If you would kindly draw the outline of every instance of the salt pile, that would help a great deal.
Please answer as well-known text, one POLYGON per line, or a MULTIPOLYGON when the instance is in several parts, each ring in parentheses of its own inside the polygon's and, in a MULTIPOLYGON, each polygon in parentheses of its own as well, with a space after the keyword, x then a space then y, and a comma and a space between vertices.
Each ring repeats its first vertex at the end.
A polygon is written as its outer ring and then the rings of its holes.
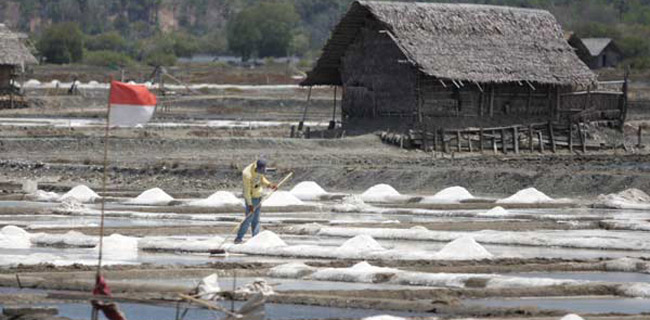
POLYGON ((87 186, 83 185, 78 185, 70 190, 59 199, 60 201, 64 201, 71 198, 75 199, 80 202, 87 203, 94 202, 95 200, 100 198, 100 196, 87 186))
POLYGON ((368 235, 358 235, 344 242, 337 250, 338 251, 357 253, 363 252, 376 251, 382 251, 386 249, 381 246, 375 239, 368 235))
POLYGON ((208 252, 211 250, 219 248, 223 244, 224 240, 222 237, 214 236, 214 237, 202 240, 200 239, 181 239, 154 237, 146 237, 141 239, 138 243, 139 248, 143 250, 161 250, 183 252, 208 252))
POLYGON ((348 213, 357 212, 355 213, 365 212, 374 208, 367 204, 362 200, 360 196, 351 195, 349 196, 345 196, 341 201, 341 202, 336 204, 332 207, 332 211, 337 212, 348 213))
POLYGON ((281 265, 274 267, 269 270, 269 276, 275 278, 301 278, 310 274, 314 272, 315 268, 309 266, 301 262, 294 262, 281 265))
MULTIPOLYGON (((138 254, 138 239, 132 237, 128 237, 117 234, 113 234, 107 237, 104 237, 103 244, 103 255, 106 259, 121 260, 127 260, 137 258, 138 254)), ((94 249, 99 249, 99 245, 94 249)))
POLYGON ((361 320, 406 320, 405 318, 397 317, 389 315, 379 315, 375 316, 364 318, 361 320))
POLYGON ((218 280, 218 274, 214 273, 202 279, 199 283, 197 287, 197 295, 199 299, 210 300, 214 300, 220 296, 218 294, 221 290, 218 280))
POLYGON ((32 243, 39 245, 56 246, 71 247, 92 247, 96 246, 98 242, 98 238, 93 236, 89 236, 77 231, 70 231, 64 234, 48 234, 44 233, 40 234, 37 234, 32 237, 32 243))
POLYGON ((329 194, 320 186, 316 182, 312 181, 303 181, 298 184, 291 189, 290 193, 299 199, 308 201, 313 200, 319 200, 321 196, 329 194))
POLYGON ((3 227, 0 231, 0 248, 7 249, 25 249, 31 247, 31 235, 26 231, 21 228, 14 226, 11 225, 3 227))
POLYGON ((388 202, 396 200, 403 196, 391 186, 386 184, 378 184, 368 189, 360 195, 362 200, 368 202, 388 202))
POLYGON ((359 282, 370 283, 385 282, 396 275, 399 271, 399 270, 391 268, 378 267, 370 265, 367 261, 363 261, 349 268, 327 268, 319 270, 312 275, 312 279, 330 281, 359 282))
POLYGON ((569 314, 560 319, 561 320, 584 320, 583 318, 575 314, 569 314))
POLYGON ((455 203, 475 198, 468 190, 464 188, 459 186, 455 186, 441 190, 433 196, 429 197, 426 197, 421 200, 421 203, 429 204, 434 203, 455 203))
POLYGON ((86 207, 86 206, 76 199, 74 198, 66 198, 57 208, 57 210, 68 212, 79 211, 87 208, 86 207))
POLYGON ((37 87, 41 85, 41 82, 35 79, 31 79, 27 81, 24 84, 25 87, 37 87))
POLYGON ((605 195, 602 194, 598 196, 596 205, 601 207, 621 209, 645 209, 650 208, 650 195, 638 189, 631 188, 618 193, 605 195))
POLYGON ((291 206, 295 206, 304 205, 304 202, 303 202, 288 191, 276 191, 265 201, 263 202, 263 206, 278 207, 291 206))
POLYGON ((646 283, 636 283, 631 285, 629 284, 621 285, 621 289, 622 289, 624 294, 627 296, 639 298, 650 298, 650 284, 646 283))
POLYGON ((547 203, 555 201, 543 193, 534 188, 529 188, 527 189, 521 190, 511 196, 507 198, 498 200, 496 203, 502 203, 506 204, 511 203, 526 204, 543 203, 547 203))
POLYGON ((478 216, 489 217, 501 217, 510 215, 511 213, 507 210, 500 206, 497 206, 484 213, 479 213, 478 216))
POLYGON ((238 245, 248 250, 264 250, 270 248, 288 246, 278 235, 271 231, 266 230, 261 232, 243 244, 238 245))
POLYGON ((240 206, 243 205, 243 201, 237 198, 233 193, 226 191, 217 191, 205 199, 198 200, 190 202, 189 205, 193 206, 210 207, 236 206, 240 206))
POLYGON ((129 200, 128 203, 132 204, 143 205, 166 205, 175 199, 159 188, 154 188, 145 191, 138 196, 134 199, 129 200))
POLYGON ((38 201, 53 202, 58 200, 61 196, 58 194, 54 192, 48 192, 41 190, 36 190, 35 192, 27 195, 28 198, 38 201))
POLYGON ((253 294, 260 293, 265 296, 271 295, 275 294, 273 287, 268 284, 263 278, 257 278, 252 282, 236 289, 236 293, 247 294, 253 294))
POLYGON ((492 258, 494 256, 479 244, 471 236, 464 236, 453 241, 444 246, 436 255, 438 258, 448 260, 463 260, 486 259, 492 258))

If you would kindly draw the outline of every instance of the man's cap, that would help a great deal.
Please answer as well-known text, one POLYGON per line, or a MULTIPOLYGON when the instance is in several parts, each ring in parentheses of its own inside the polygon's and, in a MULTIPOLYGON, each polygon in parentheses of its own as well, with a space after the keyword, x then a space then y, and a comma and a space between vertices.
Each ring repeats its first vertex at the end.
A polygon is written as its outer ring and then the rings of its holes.
POLYGON ((264 173, 266 172, 266 168, 267 162, 265 159, 258 159, 256 163, 256 171, 259 173, 264 173))

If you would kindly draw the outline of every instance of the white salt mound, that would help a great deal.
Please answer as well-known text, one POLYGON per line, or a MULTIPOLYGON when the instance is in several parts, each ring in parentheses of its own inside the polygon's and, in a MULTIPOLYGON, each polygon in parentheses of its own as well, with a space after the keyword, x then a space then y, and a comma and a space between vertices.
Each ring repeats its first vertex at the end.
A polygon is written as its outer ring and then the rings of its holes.
POLYGON ((487 251, 484 247, 479 244, 471 237, 467 236, 457 239, 447 244, 437 253, 437 257, 441 259, 454 260, 464 260, 487 259, 493 257, 493 255, 487 251))
POLYGON ((602 194, 598 196, 596 203, 599 205, 610 208, 631 209, 644 209, 650 206, 650 196, 644 192, 638 189, 631 188, 618 193, 605 195, 602 194))
POLYGON ((561 320, 584 320, 583 318, 575 314, 569 314, 560 319, 561 320))
POLYGON ((59 206, 58 205, 57 209, 60 210, 68 212, 73 211, 78 211, 86 209, 85 205, 75 198, 68 198, 64 200, 63 200, 59 206))
POLYGON ((261 205, 265 206, 276 207, 291 206, 304 205, 302 201, 289 192, 287 191, 276 191, 261 205))
POLYGON ((332 207, 332 211, 337 212, 344 212, 342 213, 351 212, 362 212, 368 210, 373 207, 363 201, 360 196, 354 195, 350 195, 344 197, 341 202, 336 204, 332 207))
POLYGON ((127 201, 132 204, 147 205, 166 205, 175 199, 166 193, 166 192, 159 188, 154 188, 145 191, 135 198, 127 201))
POLYGON ((639 298, 650 298, 650 284, 646 283, 636 283, 631 285, 627 284, 621 286, 621 288, 626 296, 634 297, 639 298))
POLYGON ((54 192, 48 192, 41 190, 36 190, 35 192, 27 195, 30 198, 37 201, 53 202, 58 200, 61 196, 58 194, 54 192))
POLYGON ((344 251, 357 252, 380 251, 387 250, 381 246, 374 238, 368 235, 358 235, 344 242, 337 250, 344 251))
POLYGON ((41 85, 41 82, 35 79, 30 79, 24 83, 24 86, 29 87, 37 87, 41 85))
MULTIPOLYGON (((138 239, 132 237, 128 237, 118 234, 113 234, 107 237, 104 237, 103 244, 103 256, 108 259, 115 260, 125 260, 137 258, 138 254, 138 239)), ((99 244, 96 248, 98 249, 99 244)))
POLYGON ((190 202, 189 205, 193 206, 212 207, 232 206, 239 205, 243 205, 243 200, 237 198, 233 193, 226 191, 217 191, 205 199, 198 200, 190 202))
POLYGON ((294 262, 281 265, 274 267, 269 270, 269 276, 275 278, 301 278, 310 274, 314 272, 315 268, 309 266, 301 262, 294 262))
POLYGON ((498 200, 497 203, 544 203, 553 202, 554 200, 543 193, 534 188, 529 188, 527 189, 521 190, 511 196, 507 198, 498 200))
POLYGON ((298 184, 291 189, 290 193, 301 200, 319 200, 321 196, 328 194, 323 188, 313 181, 303 181, 298 184))
POLYGON ((0 248, 7 249, 11 248, 14 249, 25 249, 31 247, 31 236, 28 232, 23 229, 16 226, 9 225, 4 227, 0 230, 0 248))
POLYGON ((389 315, 379 315, 375 316, 364 318, 361 320, 406 320, 405 318, 397 317, 389 315))
POLYGON ((497 206, 484 213, 480 213, 479 216, 494 217, 498 217, 510 215, 510 212, 502 207, 501 206, 497 206))
POLYGON ((426 197, 421 200, 421 203, 452 203, 459 202, 464 200, 473 199, 474 197, 468 190, 464 188, 459 186, 455 186, 441 190, 432 197, 426 197))
POLYGON ((386 184, 378 184, 368 189, 363 193, 361 195, 361 200, 369 202, 385 202, 393 200, 400 197, 402 195, 391 186, 386 184))
POLYGON ((78 185, 70 190, 59 199, 60 201, 64 201, 67 199, 73 198, 82 203, 87 203, 94 202, 95 200, 100 198, 100 196, 87 186, 83 185, 78 185))
POLYGON ((271 231, 266 230, 261 232, 252 238, 242 245, 247 248, 254 248, 258 249, 278 247, 288 246, 278 235, 271 231))

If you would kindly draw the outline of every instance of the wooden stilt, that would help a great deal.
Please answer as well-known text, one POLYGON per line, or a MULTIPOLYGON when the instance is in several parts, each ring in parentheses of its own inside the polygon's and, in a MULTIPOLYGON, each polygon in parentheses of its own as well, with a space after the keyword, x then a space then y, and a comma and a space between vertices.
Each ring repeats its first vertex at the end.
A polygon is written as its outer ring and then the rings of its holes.
POLYGON ((483 128, 480 128, 479 135, 479 149, 482 154, 484 151, 484 132, 483 128))
POLYGON ((503 154, 507 154, 507 150, 506 135, 506 129, 504 128, 502 129, 501 130, 501 134, 502 150, 503 154))
POLYGON ((538 131, 539 149, 540 153, 544 153, 544 147, 543 134, 541 130, 539 131, 538 131))
POLYGON ((531 125, 529 125, 529 150, 532 154, 534 151, 534 145, 533 141, 534 137, 534 133, 533 126, 531 125))
POLYGON ((519 137, 518 130, 517 126, 514 126, 512 130, 513 130, 513 146, 515 154, 519 154, 519 137))
POLYGON ((456 130, 457 144, 457 152, 462 152, 461 137, 461 132, 459 129, 457 132, 456 130))
POLYGON ((551 151, 554 153, 556 153, 557 149, 556 148, 556 143, 555 138, 553 125, 552 121, 549 121, 548 124, 548 128, 549 136, 551 147, 551 151))
POLYGON ((574 147, 573 144, 574 144, 573 137, 573 124, 571 123, 570 122, 569 127, 568 142, 569 146, 569 150, 572 154, 573 152, 574 147))

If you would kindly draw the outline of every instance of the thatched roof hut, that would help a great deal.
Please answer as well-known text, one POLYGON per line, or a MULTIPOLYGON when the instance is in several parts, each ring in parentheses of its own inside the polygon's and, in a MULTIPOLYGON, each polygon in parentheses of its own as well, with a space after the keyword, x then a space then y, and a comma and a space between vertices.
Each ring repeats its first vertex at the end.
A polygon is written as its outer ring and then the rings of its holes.
POLYGON ((26 36, 22 34, 13 32, 4 24, 0 24, 0 65, 21 66, 38 63, 37 59, 34 57, 24 43, 26 36))
POLYGON ((504 83, 521 82, 565 86, 589 86, 595 82, 595 75, 578 58, 563 36, 562 29, 552 14, 547 11, 496 6, 465 4, 417 3, 355 1, 333 32, 314 68, 303 82, 303 86, 324 85, 342 85, 340 70, 342 57, 368 19, 374 20, 385 29, 402 52, 406 60, 424 74, 440 79, 467 81, 471 83, 504 83))
POLYGON ((611 38, 580 38, 574 34, 569 38, 568 43, 573 47, 574 47, 579 58, 592 69, 598 69, 606 67, 615 67, 623 60, 623 54, 622 52, 611 38))

